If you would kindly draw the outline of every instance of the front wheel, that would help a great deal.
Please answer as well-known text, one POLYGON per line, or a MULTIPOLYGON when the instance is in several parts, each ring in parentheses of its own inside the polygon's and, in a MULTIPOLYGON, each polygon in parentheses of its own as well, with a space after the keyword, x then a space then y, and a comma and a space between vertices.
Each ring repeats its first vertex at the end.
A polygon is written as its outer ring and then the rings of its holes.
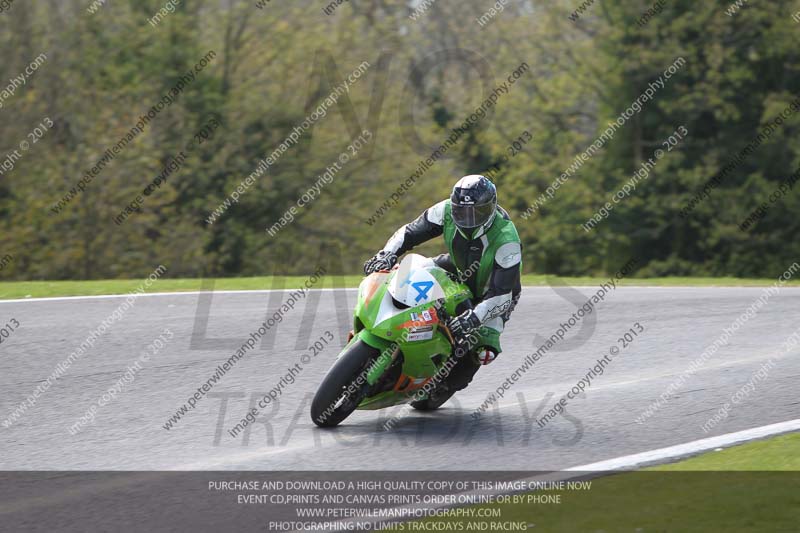
POLYGON ((363 398, 366 385, 366 371, 379 354, 378 350, 359 340, 350 346, 347 350, 333 365, 321 383, 311 405, 311 416, 314 423, 320 427, 333 427, 337 425, 354 411, 363 398))

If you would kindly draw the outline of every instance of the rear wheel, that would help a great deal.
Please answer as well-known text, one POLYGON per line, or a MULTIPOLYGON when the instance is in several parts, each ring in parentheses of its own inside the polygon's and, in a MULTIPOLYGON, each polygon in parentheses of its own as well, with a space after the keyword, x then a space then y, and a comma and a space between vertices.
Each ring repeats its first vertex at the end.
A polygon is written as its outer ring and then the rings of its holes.
POLYGON ((316 425, 322 427, 333 427, 337 425, 352 413, 364 397, 368 386, 366 382, 366 371, 379 354, 378 350, 359 340, 349 347, 330 369, 320 385, 311 405, 311 417, 316 425), (361 383, 356 383, 362 375, 361 383))

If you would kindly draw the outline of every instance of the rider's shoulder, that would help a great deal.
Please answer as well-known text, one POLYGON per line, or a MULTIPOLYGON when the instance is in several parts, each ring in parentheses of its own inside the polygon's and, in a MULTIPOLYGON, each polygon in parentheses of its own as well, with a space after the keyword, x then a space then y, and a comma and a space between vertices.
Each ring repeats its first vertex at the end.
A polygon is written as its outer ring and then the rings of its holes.
POLYGON ((500 214, 503 219, 510 221, 511 219, 510 215, 508 213, 502 206, 498 205, 497 208, 498 213, 500 214))
POLYGON ((500 233, 505 236, 506 240, 519 242, 519 236, 517 232, 516 227, 509 214, 505 209, 498 205, 497 210, 500 224, 498 224, 500 233))
POLYGON ((428 221, 434 224, 440 225, 440 226, 444 224, 445 214, 450 201, 448 198, 438 203, 427 209, 426 213, 426 217, 428 221))

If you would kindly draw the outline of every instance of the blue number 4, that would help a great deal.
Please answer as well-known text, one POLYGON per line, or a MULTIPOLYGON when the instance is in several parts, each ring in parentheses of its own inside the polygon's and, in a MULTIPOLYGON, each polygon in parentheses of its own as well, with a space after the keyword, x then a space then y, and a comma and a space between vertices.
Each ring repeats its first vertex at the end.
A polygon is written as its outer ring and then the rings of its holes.
POLYGON ((430 290, 435 284, 431 281, 425 281, 421 282, 416 282, 410 285, 418 292, 415 302, 418 302, 427 298, 430 290))

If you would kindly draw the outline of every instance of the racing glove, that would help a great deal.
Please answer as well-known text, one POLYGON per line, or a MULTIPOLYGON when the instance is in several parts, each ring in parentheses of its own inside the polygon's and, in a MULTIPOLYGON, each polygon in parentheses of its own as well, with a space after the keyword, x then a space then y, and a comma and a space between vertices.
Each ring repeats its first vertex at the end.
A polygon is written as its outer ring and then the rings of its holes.
POLYGON ((447 324, 448 328, 456 339, 463 339, 473 331, 477 329, 481 326, 481 321, 472 309, 469 309, 461 314, 450 319, 447 324))
POLYGON ((397 255, 391 251, 381 250, 364 264, 364 271, 365 275, 369 275, 374 272, 381 270, 389 270, 397 263, 397 255))

